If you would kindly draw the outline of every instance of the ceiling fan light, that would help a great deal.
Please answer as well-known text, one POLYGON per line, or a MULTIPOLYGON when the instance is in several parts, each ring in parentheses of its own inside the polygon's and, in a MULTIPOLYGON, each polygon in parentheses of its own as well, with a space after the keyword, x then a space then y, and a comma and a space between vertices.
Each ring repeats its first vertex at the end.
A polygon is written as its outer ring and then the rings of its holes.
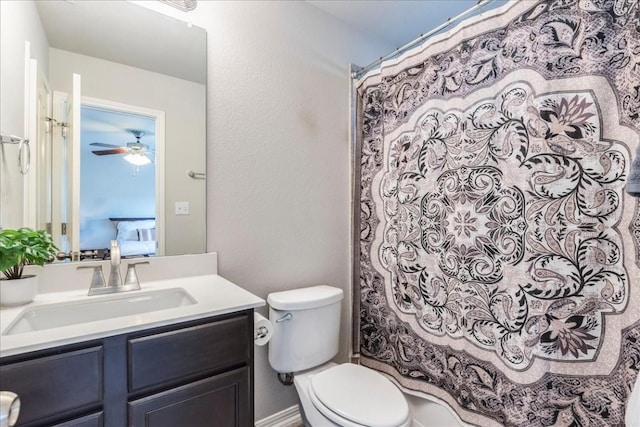
POLYGON ((136 166, 141 166, 146 165, 151 163, 151 161, 148 157, 141 153, 130 153, 123 157, 126 161, 136 166))

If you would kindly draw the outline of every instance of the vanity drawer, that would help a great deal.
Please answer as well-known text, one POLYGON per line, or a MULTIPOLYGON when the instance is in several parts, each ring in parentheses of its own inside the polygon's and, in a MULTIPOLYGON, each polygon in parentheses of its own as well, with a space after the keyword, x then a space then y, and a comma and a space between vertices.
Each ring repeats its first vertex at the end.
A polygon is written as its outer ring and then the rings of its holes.
POLYGON ((132 338, 128 340, 129 389, 131 393, 163 385, 174 385, 227 368, 247 363, 251 360, 250 336, 252 328, 248 314, 213 322, 146 336, 132 338))
POLYGON ((0 390, 11 391, 17 394, 21 401, 21 407, 18 425, 25 425, 45 418, 63 416, 85 411, 87 407, 102 405, 103 391, 103 351, 102 346, 97 346, 80 350, 66 352, 49 356, 40 357, 36 359, 13 363, 0 366, 0 390))

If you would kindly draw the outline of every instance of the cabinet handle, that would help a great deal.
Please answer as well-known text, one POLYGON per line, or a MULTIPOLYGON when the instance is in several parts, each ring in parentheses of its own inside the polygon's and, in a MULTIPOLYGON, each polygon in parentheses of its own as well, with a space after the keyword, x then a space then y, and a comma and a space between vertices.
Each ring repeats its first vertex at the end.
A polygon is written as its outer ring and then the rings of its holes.
POLYGON ((11 392, 5 391, 0 391, 0 427, 13 427, 17 422, 20 410, 20 400, 17 394, 11 392))

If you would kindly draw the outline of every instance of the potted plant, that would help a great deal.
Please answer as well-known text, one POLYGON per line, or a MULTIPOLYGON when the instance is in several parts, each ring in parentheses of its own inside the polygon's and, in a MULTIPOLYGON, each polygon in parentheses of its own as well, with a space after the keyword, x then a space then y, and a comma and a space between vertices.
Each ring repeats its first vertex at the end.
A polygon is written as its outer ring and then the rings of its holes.
POLYGON ((16 230, 7 229, 0 231, 0 269, 5 277, 0 277, 0 304, 7 306, 26 304, 33 300, 37 292, 37 277, 33 275, 23 275, 25 265, 37 265, 42 266, 47 262, 53 260, 58 250, 54 243, 50 234, 43 230, 35 230, 28 228, 21 228, 16 230))

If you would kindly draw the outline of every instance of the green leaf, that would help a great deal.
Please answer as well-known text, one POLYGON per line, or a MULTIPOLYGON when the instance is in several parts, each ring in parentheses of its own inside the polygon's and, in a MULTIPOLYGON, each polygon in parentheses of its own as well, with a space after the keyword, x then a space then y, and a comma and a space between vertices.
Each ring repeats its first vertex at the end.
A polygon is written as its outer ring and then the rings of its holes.
POLYGON ((41 266, 53 260, 58 250, 54 243, 50 234, 43 230, 35 230, 28 228, 21 228, 16 230, 11 229, 7 229, 0 231, 0 270, 9 279, 17 279, 21 278, 23 269, 25 265, 37 265, 41 266))

